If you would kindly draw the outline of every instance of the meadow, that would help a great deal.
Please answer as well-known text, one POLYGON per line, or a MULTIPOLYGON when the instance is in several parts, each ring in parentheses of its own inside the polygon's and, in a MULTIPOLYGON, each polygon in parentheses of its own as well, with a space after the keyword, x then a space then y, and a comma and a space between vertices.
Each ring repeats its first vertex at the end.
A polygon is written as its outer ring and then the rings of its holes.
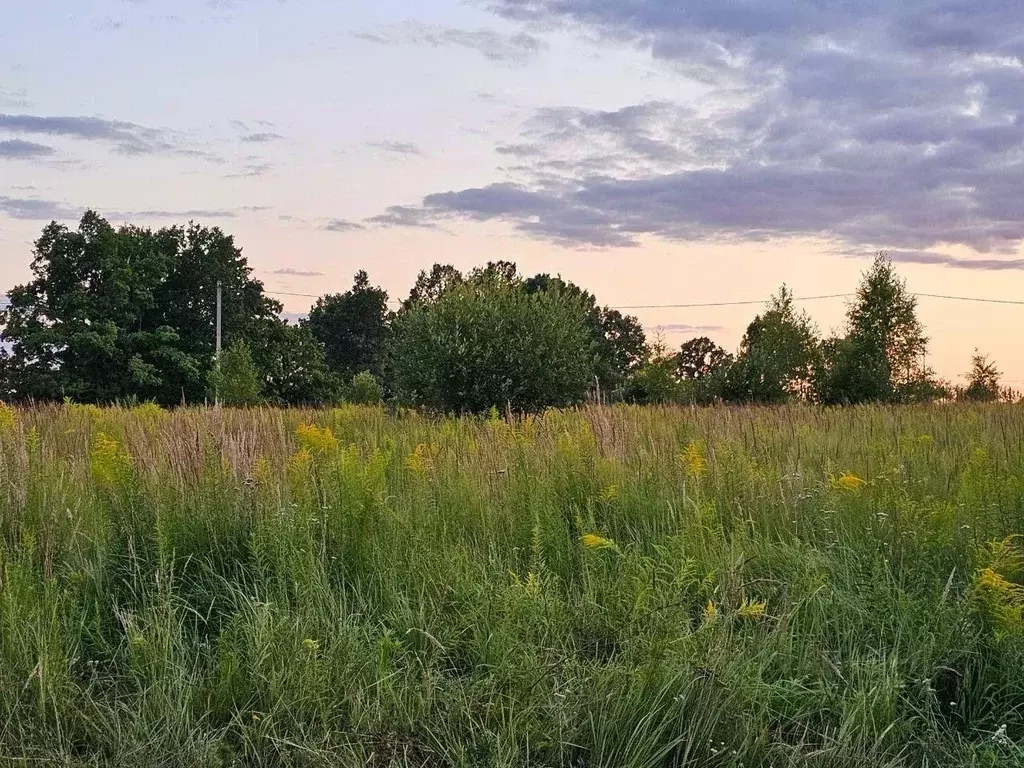
POLYGON ((438 418, 350 406, 323 411, 111 409, 68 405, 0 411, 0 764, 84 766, 562 766, 566 768, 932 766, 1018 766, 1024 763, 1024 586, 1024 407, 1011 405, 827 409, 593 407, 530 418, 438 418))

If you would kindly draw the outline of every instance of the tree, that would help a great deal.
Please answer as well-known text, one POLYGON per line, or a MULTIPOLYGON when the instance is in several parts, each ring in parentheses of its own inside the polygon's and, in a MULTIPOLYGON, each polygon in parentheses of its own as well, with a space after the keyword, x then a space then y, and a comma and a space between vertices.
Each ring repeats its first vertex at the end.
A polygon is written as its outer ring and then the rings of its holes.
POLYGON ((232 407, 239 407, 257 405, 262 399, 262 382, 253 360, 250 348, 245 342, 236 342, 223 351, 218 362, 210 373, 210 387, 217 402, 232 407))
POLYGON ((580 402, 585 397, 591 369, 586 309, 577 298, 557 290, 529 293, 520 282, 508 282, 493 275, 477 281, 455 285, 442 292, 432 303, 417 303, 399 313, 393 326, 392 361, 393 384, 401 400, 447 412, 481 412, 493 407, 510 407, 517 411, 537 411, 550 406, 564 406, 580 402))
POLYGON ((266 398, 272 403, 291 406, 320 406, 338 402, 341 398, 341 380, 328 367, 323 346, 306 327, 287 324, 282 322, 273 328, 271 337, 266 346, 267 353, 260 369, 263 377, 266 398))
POLYGON ((972 369, 967 373, 968 385, 964 388, 957 388, 957 399, 972 402, 993 402, 999 400, 1002 394, 1000 379, 1001 374, 994 363, 976 349, 972 359, 972 369))
POLYGON ((586 325, 590 339, 592 366, 591 380, 596 379, 602 393, 609 395, 621 391, 630 375, 643 364, 649 353, 645 332, 636 317, 624 315, 617 310, 599 306, 595 296, 572 283, 546 274, 538 274, 524 281, 524 288, 529 293, 544 291, 556 291, 580 301, 586 310, 586 325))
POLYGON ((425 271, 420 271, 409 296, 403 304, 406 309, 418 304, 432 304, 444 293, 451 288, 464 282, 464 278, 460 271, 451 265, 435 263, 429 272, 425 271))
POLYGON ((165 404, 202 401, 213 362, 216 283, 222 281, 225 295, 224 318, 225 339, 249 339, 256 349, 277 319, 281 306, 265 297, 262 284, 250 278, 251 270, 230 237, 219 230, 193 225, 152 230, 126 226, 116 229, 91 210, 83 216, 76 232, 54 222, 45 227, 33 250, 32 281, 9 292, 10 306, 0 314, 4 340, 11 347, 4 365, 12 397, 51 400, 67 397, 84 402, 110 402, 129 399, 152 400, 165 404))
POLYGON ((822 350, 823 363, 816 384, 817 397, 822 403, 845 404, 875 401, 890 402, 909 402, 932 398, 937 390, 932 373, 922 364, 928 341, 916 313, 917 301, 907 290, 905 282, 897 274, 885 252, 877 255, 872 265, 863 276, 855 298, 848 311, 846 337, 832 340, 822 350))
POLYGON ((705 379, 717 370, 731 362, 731 356, 720 346, 716 344, 708 337, 697 337, 682 344, 680 350, 676 356, 676 373, 679 378, 686 380, 696 380, 705 379))
POLYGON ((342 380, 346 381, 359 371, 365 370, 380 373, 390 320, 390 314, 387 307, 388 295, 383 289, 371 286, 366 271, 356 272, 352 289, 343 294, 328 295, 317 300, 303 324, 324 346, 328 366, 342 380))
POLYGON ((750 323, 742 340, 739 355, 726 375, 725 398, 747 402, 768 403, 782 403, 794 397, 804 397, 808 395, 818 344, 816 330, 807 313, 795 311, 791 292, 784 284, 778 294, 771 298, 765 311, 750 323))

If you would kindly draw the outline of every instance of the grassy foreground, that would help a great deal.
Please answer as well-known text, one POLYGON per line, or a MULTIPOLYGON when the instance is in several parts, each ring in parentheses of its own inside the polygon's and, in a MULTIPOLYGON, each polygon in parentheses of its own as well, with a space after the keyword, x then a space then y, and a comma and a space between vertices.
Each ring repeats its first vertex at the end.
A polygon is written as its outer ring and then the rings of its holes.
POLYGON ((1024 525, 1024 406, 818 410, 597 408, 508 423, 500 419, 438 421, 350 407, 325 412, 106 410, 71 406, 0 413, 0 764, 175 766, 868 766, 1020 766, 1024 760, 1024 589, 1020 588, 1024 525))

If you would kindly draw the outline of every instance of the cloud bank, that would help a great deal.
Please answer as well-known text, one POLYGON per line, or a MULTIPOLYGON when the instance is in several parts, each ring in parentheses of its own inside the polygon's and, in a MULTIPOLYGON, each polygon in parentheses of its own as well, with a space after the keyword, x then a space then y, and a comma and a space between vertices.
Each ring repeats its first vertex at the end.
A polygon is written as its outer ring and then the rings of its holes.
MULTIPOLYGON (((700 82, 706 93, 697 105, 647 101, 605 111, 569 107, 538 110, 523 126, 517 142, 496 148, 511 163, 508 181, 430 194, 418 204, 382 214, 385 223, 420 225, 449 217, 508 221, 526 235, 571 246, 625 247, 637 244, 644 235, 677 240, 753 240, 797 236, 821 237, 840 244, 921 253, 935 246, 958 244, 996 255, 1016 252, 1024 234, 1024 5, 1003 0, 916 0, 883 4, 788 0, 492 0, 492 12, 531 27, 557 28, 644 50, 681 79, 700 82)), ((994 258, 988 268, 1005 268, 994 258)))

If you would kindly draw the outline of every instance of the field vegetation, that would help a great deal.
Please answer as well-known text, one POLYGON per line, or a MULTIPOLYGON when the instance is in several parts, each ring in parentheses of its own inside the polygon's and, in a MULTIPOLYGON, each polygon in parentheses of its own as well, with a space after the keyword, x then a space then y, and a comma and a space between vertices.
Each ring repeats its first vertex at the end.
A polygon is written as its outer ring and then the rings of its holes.
POLYGON ((1020 586, 1024 524, 1024 407, 994 404, 897 408, 715 408, 595 407, 522 418, 439 418, 351 405, 331 410, 176 410, 60 405, 0 410, 0 759, 9 765, 126 766, 542 766, 625 768, 672 766, 1007 766, 1024 762, 1024 587, 1020 586))

